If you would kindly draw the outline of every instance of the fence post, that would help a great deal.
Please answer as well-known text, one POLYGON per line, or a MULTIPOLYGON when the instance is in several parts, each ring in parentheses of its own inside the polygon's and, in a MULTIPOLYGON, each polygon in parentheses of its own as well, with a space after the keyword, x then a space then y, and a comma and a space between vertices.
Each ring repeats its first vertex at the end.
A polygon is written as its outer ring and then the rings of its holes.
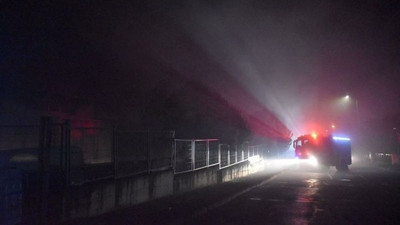
POLYGON ((192 145, 191 152, 192 160, 191 158, 192 162, 192 166, 191 169, 194 170, 195 168, 195 141, 193 140, 191 141, 192 145))
POLYGON ((176 173, 176 139, 175 141, 174 137, 173 135, 172 146, 172 150, 171 161, 174 174, 176 173))
POLYGON ((221 144, 218 144, 218 160, 219 168, 221 168, 221 144))
POLYGON ((147 146, 146 144, 147 150, 147 165, 148 173, 152 172, 151 171, 151 159, 150 144, 150 133, 149 129, 147 129, 146 140, 147 146))
POLYGON ((227 145, 228 154, 227 159, 227 165, 230 165, 230 153, 231 153, 230 149, 230 145, 227 145))
POLYGON ((38 224, 47 224, 47 202, 49 191, 49 173, 50 153, 52 140, 51 117, 41 117, 40 126, 39 146, 38 161, 39 161, 38 166, 38 211, 39 209, 38 218, 38 224))
POLYGON ((118 131, 116 126, 113 126, 113 151, 114 169, 114 179, 117 179, 118 177, 118 133, 117 133, 118 131))
POLYGON ((245 159, 244 154, 244 144, 242 144, 241 147, 242 157, 242 161, 246 160, 245 159))
POLYGON ((236 144, 235 146, 235 163, 239 162, 238 161, 238 149, 236 144))
POLYGON ((209 140, 207 140, 206 143, 206 152, 207 150, 206 157, 206 165, 208 168, 209 164, 209 159, 210 155, 209 148, 209 140))
POLYGON ((171 137, 171 141, 172 139, 171 144, 171 150, 170 154, 171 152, 170 158, 171 156, 170 161, 170 166, 173 170, 175 172, 174 160, 175 150, 175 131, 173 130, 170 131, 171 137))
POLYGON ((65 167, 66 185, 69 185, 71 181, 71 149, 70 147, 71 143, 71 137, 70 139, 71 131, 71 127, 70 122, 69 120, 65 120, 64 124, 65 146, 65 153, 64 151, 65 157, 65 164, 64 162, 65 167))
MULTIPOLYGON (((66 147, 65 141, 66 137, 65 132, 65 123, 62 123, 60 127, 60 141, 59 154, 60 152, 59 166, 61 171, 64 172, 64 179, 66 175, 65 172, 65 145, 66 147)), ((66 181, 65 179, 64 182, 66 181)))

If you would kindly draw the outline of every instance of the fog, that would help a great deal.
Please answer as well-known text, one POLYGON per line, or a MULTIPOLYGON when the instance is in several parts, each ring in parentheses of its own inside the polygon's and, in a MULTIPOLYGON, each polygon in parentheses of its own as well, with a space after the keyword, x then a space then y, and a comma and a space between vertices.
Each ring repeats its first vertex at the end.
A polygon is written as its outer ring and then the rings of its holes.
MULTIPOLYGON (((399 24, 396 14, 397 5, 377 2, 359 3, 349 3, 345 1, 268 2, 255 1, 205 1, 141 2, 119 1, 111 3, 50 4, 44 3, 22 7, 11 3, 5 12, 4 61, 7 77, 3 78, 2 100, 13 96, 19 99, 35 98, 39 102, 52 96, 47 102, 60 102, 64 98, 77 98, 82 106, 100 102, 105 110, 114 109, 122 120, 144 121, 142 114, 161 113, 154 109, 164 107, 164 101, 193 102, 206 111, 219 112, 222 104, 227 106, 233 117, 240 117, 252 131, 261 135, 285 138, 315 131, 324 132, 333 124, 343 132, 354 129, 355 122, 387 117, 399 112, 398 64, 399 24), (353 99, 347 103, 340 102, 347 93, 353 99), (150 110, 136 110, 150 105, 150 110)), ((171 110, 160 116, 166 118, 175 113, 171 110)), ((169 124, 164 127, 175 128, 169 124)))

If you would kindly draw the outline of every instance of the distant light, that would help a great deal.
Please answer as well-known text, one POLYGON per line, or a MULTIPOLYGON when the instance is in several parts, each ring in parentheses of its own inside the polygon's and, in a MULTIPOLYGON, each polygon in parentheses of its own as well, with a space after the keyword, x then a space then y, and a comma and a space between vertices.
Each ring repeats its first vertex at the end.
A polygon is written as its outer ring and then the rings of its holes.
POLYGON ((350 98, 349 94, 348 96, 347 94, 344 98, 347 100, 350 98))
POLYGON ((316 139, 318 135, 315 133, 314 133, 311 135, 313 139, 316 139))
POLYGON ((333 136, 335 137, 331 137, 335 140, 345 141, 349 141, 352 139, 345 137, 341 137, 333 136))
POLYGON ((331 126, 332 129, 335 129, 336 127, 333 123, 331 126))
POLYGON ((309 163, 314 166, 318 166, 319 164, 319 163, 316 157, 311 155, 308 160, 309 163))
POLYGON ((393 130, 396 130, 398 128, 394 127, 393 130))
POLYGON ((256 156, 252 156, 248 158, 248 161, 251 163, 249 164, 253 164, 261 160, 261 159, 259 155, 254 155, 256 156))

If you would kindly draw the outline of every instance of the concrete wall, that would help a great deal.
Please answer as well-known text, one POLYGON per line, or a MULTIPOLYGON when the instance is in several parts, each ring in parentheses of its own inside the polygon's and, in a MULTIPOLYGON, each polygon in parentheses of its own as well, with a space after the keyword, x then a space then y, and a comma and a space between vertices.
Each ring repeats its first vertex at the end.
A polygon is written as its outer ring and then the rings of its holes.
POLYGON ((219 174, 221 183, 222 182, 226 182, 243 177, 257 172, 262 170, 263 168, 262 160, 260 160, 260 161, 252 163, 248 161, 241 163, 237 164, 233 166, 222 169, 219 171, 220 175, 219 174))
POLYGON ((173 171, 169 170, 152 174, 131 177, 115 180, 107 180, 100 182, 93 183, 71 188, 64 194, 62 202, 63 207, 62 214, 63 221, 75 218, 96 216, 119 208, 127 207, 154 199, 173 194, 173 171))
POLYGON ((180 174, 176 174, 174 177, 174 193, 184 192, 198 188, 216 184, 218 183, 218 179, 219 165, 203 169, 185 173, 180 174))
POLYGON ((225 168, 221 169, 217 166, 190 172, 186 173, 178 174, 174 176, 174 193, 177 193, 192 190, 198 188, 216 184, 219 183, 226 182, 246 176, 259 171, 264 168, 262 166, 262 161, 261 161, 251 163, 247 161, 225 168))
POLYGON ((81 217, 90 217, 99 215, 120 208, 127 207, 176 193, 188 191, 198 188, 229 181, 260 171, 261 167, 261 162, 257 163, 251 163, 247 161, 227 168, 221 169, 217 166, 180 174, 174 175, 172 170, 130 177, 87 184, 71 188, 65 192, 62 198, 62 215, 63 221, 81 217))

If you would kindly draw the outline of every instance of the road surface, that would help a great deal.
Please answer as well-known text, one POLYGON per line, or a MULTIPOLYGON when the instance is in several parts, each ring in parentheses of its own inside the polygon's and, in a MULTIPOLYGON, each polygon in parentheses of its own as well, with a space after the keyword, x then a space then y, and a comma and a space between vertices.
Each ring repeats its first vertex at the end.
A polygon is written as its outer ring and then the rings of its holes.
POLYGON ((291 163, 282 165, 279 161, 267 166, 265 171, 245 178, 184 193, 164 198, 129 208, 113 212, 94 218, 81 219, 73 221, 67 224, 125 224, 172 224, 176 225, 183 224, 197 225, 206 224, 322 224, 400 224, 400 175, 399 171, 374 167, 352 165, 348 173, 338 173, 333 168, 324 171, 306 163, 291 163))
POLYGON ((186 224, 325 224, 400 224, 400 173, 377 167, 361 167, 353 166, 348 173, 339 173, 332 169, 324 171, 305 165, 295 165, 276 175, 263 181, 262 185, 257 186, 229 201, 186 222, 186 224))

